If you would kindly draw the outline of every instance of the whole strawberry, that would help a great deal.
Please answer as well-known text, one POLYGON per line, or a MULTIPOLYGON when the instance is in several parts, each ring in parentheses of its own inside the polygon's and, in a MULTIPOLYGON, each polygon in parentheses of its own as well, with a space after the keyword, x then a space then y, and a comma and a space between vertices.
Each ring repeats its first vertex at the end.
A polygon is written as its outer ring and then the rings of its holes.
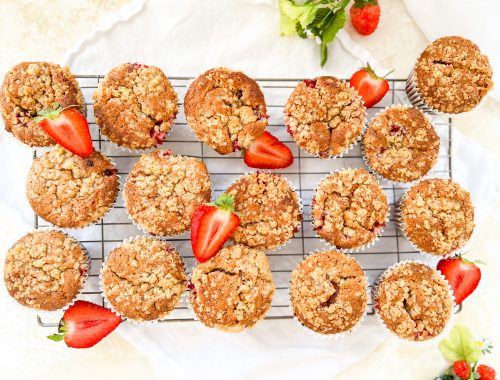
POLYGON ((468 379, 470 374, 470 367, 468 363, 464 360, 459 360, 461 361, 456 361, 453 365, 453 369, 455 373, 459 378, 464 379, 468 379))
POLYGON ((482 380, 495 380, 496 378, 496 371, 492 368, 486 365, 479 365, 476 369, 477 374, 479 374, 479 379, 482 380))
POLYGON ((378 25, 380 17, 380 6, 377 0, 355 0, 353 4, 350 9, 351 22, 354 27, 360 34, 365 35, 369 35, 373 33, 376 29, 378 25))

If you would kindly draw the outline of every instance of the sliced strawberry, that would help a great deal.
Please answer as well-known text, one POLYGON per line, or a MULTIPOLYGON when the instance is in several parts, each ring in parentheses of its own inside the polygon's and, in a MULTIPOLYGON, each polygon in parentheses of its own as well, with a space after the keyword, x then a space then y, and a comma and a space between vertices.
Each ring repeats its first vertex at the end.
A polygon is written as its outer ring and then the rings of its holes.
POLYGON ((370 108, 379 102, 385 95, 389 89, 388 81, 383 77, 378 77, 368 63, 368 65, 353 74, 350 80, 350 86, 355 88, 363 100, 366 108, 370 108))
POLYGON ((47 337, 50 339, 56 341, 64 340, 68 347, 77 348, 85 348, 92 347, 113 331, 121 323, 121 318, 112 311, 99 305, 86 301, 79 300, 67 309, 60 322, 58 330, 59 334, 54 334, 47 337))
POLYGON ((259 138, 253 141, 245 152, 244 157, 244 161, 246 165, 253 168, 270 169, 286 168, 293 163, 293 156, 291 150, 274 136, 268 132, 266 130, 259 138))
POLYGON ((378 0, 355 0, 353 4, 350 9, 351 22, 354 27, 360 34, 365 35, 369 35, 373 33, 376 29, 378 25, 380 17, 381 12, 380 7, 378 0))
POLYGON ((39 112, 38 116, 34 118, 49 136, 64 148, 77 155, 84 157, 89 156, 93 151, 91 138, 88 123, 84 116, 72 106, 63 108, 58 104, 54 104, 55 108, 39 112))
POLYGON ((455 303, 459 304, 473 292, 479 284, 481 277, 481 270, 473 262, 469 261, 462 257, 456 257, 440 260, 437 265, 437 269, 442 273, 449 283, 453 291, 455 298, 455 303))
POLYGON ((213 204, 207 204, 200 207, 196 210, 193 216, 191 226, 191 240, 194 257, 200 262, 205 262, 215 255, 229 239, 241 222, 239 218, 234 211, 234 197, 222 193, 213 204))

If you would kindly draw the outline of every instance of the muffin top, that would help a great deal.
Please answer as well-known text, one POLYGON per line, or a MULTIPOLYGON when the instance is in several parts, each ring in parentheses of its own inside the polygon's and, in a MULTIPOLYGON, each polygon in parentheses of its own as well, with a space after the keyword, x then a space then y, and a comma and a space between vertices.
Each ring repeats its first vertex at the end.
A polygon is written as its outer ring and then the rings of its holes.
POLYGON ((52 311, 62 308, 73 300, 83 287, 89 271, 89 260, 84 250, 77 241, 62 232, 54 231, 33 231, 18 240, 7 252, 4 271, 4 279, 9 294, 21 304, 31 308, 52 311))
POLYGON ((363 130, 365 119, 365 109, 356 90, 335 77, 324 76, 311 80, 306 80, 299 83, 289 98, 284 110, 286 125, 291 136, 301 148, 312 154, 319 155, 322 159, 337 155, 345 151, 356 142, 363 130))
POLYGON ((98 151, 93 151, 89 156, 84 158, 74 154, 59 146, 35 159, 28 174, 27 185, 27 197, 34 211, 45 220, 60 227, 66 227, 77 228, 86 226, 98 220, 105 215, 117 198, 119 181, 114 165, 108 158, 98 151))
POLYGON ((268 119, 264 97, 256 81, 250 78, 241 72, 223 68, 214 68, 201 75, 190 85, 184 100, 184 107, 187 120, 189 125, 196 135, 198 139, 204 142, 220 154, 228 154, 238 149, 247 149, 251 142, 262 134, 267 125, 268 119))
POLYGON ((264 252, 242 245, 234 245, 222 248, 215 256, 205 263, 199 264, 194 268, 191 281, 190 303, 199 320, 208 327, 215 327, 225 331, 238 332, 255 325, 259 320, 263 319, 270 307, 275 288, 270 269, 268 260, 264 252))
POLYGON ((67 67, 62 67, 57 64, 45 62, 22 62, 11 69, 6 75, 0 90, 0 109, 5 125, 5 129, 25 144, 32 146, 49 146, 55 143, 33 119, 40 111, 55 108, 57 103, 64 107, 75 105, 82 115, 86 116, 86 105, 78 83, 67 67))
POLYGON ((439 38, 426 48, 417 61, 415 70, 418 87, 425 102, 439 111, 452 114, 469 111, 479 104, 482 99, 493 86, 492 77, 492 70, 486 55, 481 54, 478 46, 471 41, 457 36, 439 38))
POLYGON ((283 244, 293 237, 294 233, 297 232, 302 217, 298 197, 285 178, 278 174, 265 172, 253 172, 238 179, 229 187, 225 194, 234 196, 235 210, 240 216, 240 224, 232 236, 235 242, 261 249, 271 249, 283 244))
POLYGON ((371 121, 363 137, 363 145, 364 153, 370 167, 384 177, 392 181, 409 182, 419 179, 428 173, 437 160, 439 149, 440 140, 432 125, 425 117, 422 112, 414 108, 399 106, 393 106, 376 115, 371 121))
POLYGON ((163 139, 170 129, 178 110, 177 95, 162 70, 157 67, 134 63, 126 63, 113 68, 105 77, 94 94, 94 110, 96 121, 100 128, 101 132, 118 145, 132 149, 147 149, 162 143, 163 139))
POLYGON ((453 306, 453 302, 448 282, 436 271, 426 265, 414 262, 410 262, 391 268, 381 276, 374 302, 376 311, 387 327, 401 338, 412 341, 424 341, 437 336, 442 332, 451 316, 453 306))
POLYGON ((373 241, 380 234, 388 215, 388 206, 387 199, 383 190, 378 183, 375 177, 363 169, 346 169, 331 174, 321 181, 313 196, 311 213, 313 225, 318 235, 336 247, 341 249, 360 248, 373 241))
POLYGON ((350 331, 359 322, 363 315, 367 304, 367 281, 363 271, 356 260, 337 251, 322 251, 309 256, 300 263, 291 274, 290 293, 294 313, 301 323, 316 332, 323 334, 334 334, 350 331))
POLYGON ((135 223, 152 234, 167 236, 182 233, 190 228, 192 215, 197 208, 210 200, 211 192, 210 178, 205 164, 200 160, 194 158, 174 155, 170 150, 153 152, 141 156, 139 160, 133 167, 127 179, 124 190, 124 202, 129 214, 135 223))
POLYGON ((123 244, 111 251, 102 269, 102 287, 106 298, 113 308, 124 317, 137 321, 146 321, 162 319, 174 309, 186 287, 186 278, 183 261, 179 254, 168 242, 145 236, 141 236, 123 244))
POLYGON ((430 179, 422 181, 411 188, 402 200, 401 209, 401 219, 403 228, 408 239, 422 251, 439 256, 445 256, 463 247, 469 239, 474 229, 474 211, 471 199, 470 193, 461 188, 459 184, 447 179, 430 179))

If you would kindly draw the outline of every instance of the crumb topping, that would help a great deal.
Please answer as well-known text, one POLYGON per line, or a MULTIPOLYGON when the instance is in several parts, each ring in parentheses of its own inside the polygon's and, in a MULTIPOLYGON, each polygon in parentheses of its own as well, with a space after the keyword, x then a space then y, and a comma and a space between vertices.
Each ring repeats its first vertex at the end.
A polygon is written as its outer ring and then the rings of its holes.
POLYGON ((89 268, 89 261, 84 251, 77 241, 65 234, 57 231, 34 231, 29 233, 16 242, 12 248, 7 252, 4 273, 5 284, 10 295, 20 303, 32 308, 50 311, 60 309, 72 301, 83 287, 89 268))
POLYGON ((283 244, 293 237, 299 226, 302 218, 298 197, 286 180, 280 174, 263 172, 254 172, 240 178, 227 189, 226 194, 234 196, 236 212, 240 213, 240 224, 232 236, 235 242, 261 249, 271 249, 283 244))
POLYGON ((443 256, 463 247, 469 239, 474 229, 474 211, 471 199, 470 193, 461 188, 459 184, 447 179, 430 179, 421 182, 411 188, 403 199, 401 213, 403 228, 408 239, 425 252, 439 256, 443 256))
POLYGON ((124 192, 124 199, 125 205, 133 221, 149 232, 158 235, 175 235, 190 229, 192 214, 200 206, 210 200, 211 192, 210 178, 205 164, 200 160, 194 158, 174 155, 169 151, 156 151, 142 156, 132 169, 126 181, 124 192))
POLYGON ((264 97, 256 81, 250 78, 241 72, 230 70, 226 68, 216 68, 208 71, 200 76, 192 83, 187 92, 184 101, 185 112, 188 123, 195 133, 197 138, 209 145, 220 154, 228 154, 238 149, 246 149, 254 139, 262 135, 267 124, 268 117, 264 97))
POLYGON ((290 134, 300 147, 308 152, 318 155, 323 158, 337 155, 343 152, 356 142, 363 130, 365 119, 365 110, 357 91, 335 77, 323 76, 311 81, 303 81, 299 83, 291 95, 284 109, 285 121, 290 134))
POLYGON ((107 299, 116 311, 125 317, 138 321, 144 321, 161 319, 168 315, 176 306, 186 287, 186 278, 183 261, 179 254, 168 242, 149 237, 144 236, 123 244, 110 252, 102 271, 102 281, 103 289, 107 299))
POLYGON ((53 150, 34 160, 27 179, 27 197, 34 211, 45 220, 60 227, 83 227, 100 219, 110 208, 115 201, 118 193, 119 181, 114 165, 106 156, 94 150, 90 156, 83 158, 59 147, 53 150))
POLYGON ((378 183, 376 178, 363 169, 347 169, 328 175, 320 184, 314 194, 312 202, 312 221, 315 229, 319 236, 338 248, 356 248, 364 246, 374 240, 381 232, 388 214, 388 206, 387 199, 383 190, 378 183))
POLYGON ((207 262, 197 265, 193 272, 191 280, 193 288, 190 293, 190 302, 195 313, 202 323, 209 327, 215 327, 226 331, 237 332, 255 325, 259 320, 263 319, 270 307, 275 288, 267 258, 264 252, 241 245, 234 245, 223 248, 212 258, 207 262))

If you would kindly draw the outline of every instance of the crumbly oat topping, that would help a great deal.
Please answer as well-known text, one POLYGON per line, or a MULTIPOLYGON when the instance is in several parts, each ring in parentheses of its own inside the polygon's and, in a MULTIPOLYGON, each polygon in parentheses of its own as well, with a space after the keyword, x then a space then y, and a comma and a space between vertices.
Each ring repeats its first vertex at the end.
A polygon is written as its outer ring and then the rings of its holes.
POLYGON ((463 247, 469 239, 474 229, 474 210, 471 199, 470 193, 461 188, 459 184, 447 179, 430 179, 422 181, 411 188, 403 199, 401 207, 401 217, 406 236, 417 247, 425 252, 439 256, 443 256, 463 247))
POLYGON ((25 144, 32 146, 48 146, 56 143, 32 120, 40 111, 49 109, 54 107, 54 103, 58 103, 64 107, 76 105, 79 112, 86 116, 86 105, 78 83, 68 68, 52 63, 44 62, 23 62, 13 67, 6 75, 0 90, 0 109, 5 125, 5 129, 25 144))
POLYGON ((415 69, 417 85, 425 102, 439 111, 449 113, 459 113, 472 110, 493 87, 492 70, 486 55, 481 54, 478 46, 471 41, 457 36, 439 38, 426 48, 418 60, 415 69))
POLYGON ((226 194, 234 196, 236 212, 240 213, 240 224, 232 236, 235 242, 261 249, 271 249, 283 244, 293 237, 298 228, 302 218, 297 194, 292 189, 284 177, 275 173, 255 172, 241 177, 228 188, 226 194))
POLYGON ((186 278, 183 261, 179 254, 168 242, 149 237, 143 236, 125 243, 111 251, 102 269, 102 283, 104 294, 115 310, 123 316, 138 321, 145 321, 161 319, 168 315, 177 305, 182 294, 186 287, 186 278))
POLYGON ((118 193, 119 181, 114 165, 106 156, 94 150, 90 156, 83 158, 59 147, 53 150, 34 160, 27 179, 27 197, 34 211, 45 220, 60 227, 84 227, 100 219, 110 208, 115 201, 118 193))
POLYGON ((101 132, 118 145, 133 149, 146 149, 160 144, 172 125, 178 111, 177 96, 165 74, 158 67, 127 63, 116 67, 109 72, 99 86, 93 96, 94 100, 94 110, 96 121, 100 128, 101 132))
POLYGON ((436 271, 426 265, 414 262, 399 265, 383 275, 379 284, 375 301, 375 309, 387 327, 401 338, 412 341, 423 341, 433 338, 442 332, 451 316, 453 303, 449 290, 449 285, 436 271))
POLYGON ((210 146, 220 154, 228 154, 238 149, 247 149, 251 142, 262 134, 267 125, 268 118, 263 94, 255 81, 241 72, 230 70, 226 68, 214 68, 201 75, 192 83, 187 92, 184 101, 185 112, 188 123, 199 139, 210 146))
POLYGON ((268 260, 264 252, 241 245, 233 245, 221 249, 215 256, 205 263, 199 264, 195 268, 191 279, 192 289, 190 293, 190 303, 199 320, 208 327, 215 327, 225 331, 238 332, 255 325, 259 320, 263 319, 270 307, 275 288, 270 269, 268 260))
POLYGON ((314 227, 319 236, 338 248, 356 248, 361 247, 375 240, 384 226, 388 213, 388 206, 387 199, 383 190, 378 183, 375 177, 363 169, 347 169, 328 175, 320 184, 313 195, 311 215, 314 227))
POLYGON ((33 231, 18 240, 7 253, 5 262, 4 277, 5 283, 10 295, 21 304, 32 308, 50 311, 60 309, 72 301, 83 287, 89 268, 89 262, 85 252, 76 240, 66 234, 56 231, 33 231))
POLYGON ((300 263, 291 275, 290 291, 291 303, 296 317, 307 327, 321 334, 333 334, 350 331, 362 318, 367 304, 367 296, 366 292, 367 282, 365 275, 356 260, 337 251, 322 251, 309 256, 300 263))
POLYGON ((193 213, 200 206, 210 200, 211 192, 211 187, 209 174, 205 165, 202 161, 194 158, 174 155, 169 151, 156 151, 142 156, 131 170, 126 182, 123 196, 127 210, 133 221, 150 233, 163 236, 179 234, 189 229, 193 213))
POLYGON ((410 182, 418 179, 427 174, 436 162, 439 151, 440 140, 432 125, 425 117, 422 112, 414 108, 399 106, 394 106, 383 111, 371 120, 363 138, 363 147, 366 158, 370 167, 389 180, 404 182, 410 182))
POLYGON ((285 121, 290 134, 300 147, 310 153, 318 155, 323 158, 337 155, 343 152, 356 142, 363 130, 365 119, 365 111, 361 99, 356 91, 340 80, 334 77, 323 76, 311 81, 303 81, 299 83, 291 95, 284 109, 285 121))

